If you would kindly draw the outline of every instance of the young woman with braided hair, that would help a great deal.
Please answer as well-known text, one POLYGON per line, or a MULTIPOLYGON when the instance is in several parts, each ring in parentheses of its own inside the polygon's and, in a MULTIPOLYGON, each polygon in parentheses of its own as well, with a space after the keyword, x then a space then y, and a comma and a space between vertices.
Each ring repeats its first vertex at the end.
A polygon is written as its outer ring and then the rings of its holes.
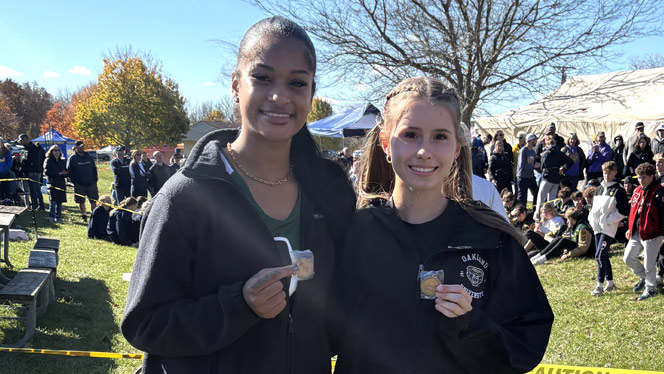
POLYGON ((360 206, 347 237, 341 268, 347 318, 335 373, 396 373, 527 372, 539 363, 545 351, 554 317, 537 276, 521 246, 524 240, 505 219, 481 203, 472 200, 470 151, 468 129, 460 123, 460 104, 455 92, 437 80, 420 77, 404 80, 387 96, 382 123, 369 134, 360 171, 360 206))

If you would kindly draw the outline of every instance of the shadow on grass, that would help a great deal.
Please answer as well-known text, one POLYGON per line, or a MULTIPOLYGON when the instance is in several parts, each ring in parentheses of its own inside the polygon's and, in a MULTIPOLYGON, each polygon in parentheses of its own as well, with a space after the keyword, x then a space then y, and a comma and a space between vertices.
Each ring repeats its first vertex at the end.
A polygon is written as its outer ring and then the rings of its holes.
MULTIPOLYGON (((72 350, 112 352, 112 338, 120 332, 114 320, 108 288, 102 281, 89 278, 83 278, 77 281, 55 280, 56 299, 51 303, 43 316, 37 320, 37 330, 32 340, 32 347, 39 349, 72 350)), ((0 372, 5 373, 109 373, 117 366, 114 359, 60 356, 39 354, 0 353, 0 372)), ((23 334, 23 323, 1 321, 1 344, 10 344, 18 340, 23 334)))

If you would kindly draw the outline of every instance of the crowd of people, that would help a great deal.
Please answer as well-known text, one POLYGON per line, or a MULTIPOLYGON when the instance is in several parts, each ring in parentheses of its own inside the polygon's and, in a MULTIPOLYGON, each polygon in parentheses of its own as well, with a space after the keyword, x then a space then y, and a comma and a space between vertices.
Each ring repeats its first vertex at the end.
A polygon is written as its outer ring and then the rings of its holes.
POLYGON ((652 141, 644 133, 644 124, 638 121, 635 126, 635 132, 625 144, 621 135, 615 135, 613 147, 607 145, 604 131, 597 132, 587 156, 580 147, 577 135, 573 133, 564 139, 556 133, 555 124, 551 124, 542 137, 521 132, 517 134, 518 144, 511 148, 500 131, 495 134, 489 157, 485 159, 484 145, 488 144, 489 135, 472 139, 474 172, 488 179, 501 193, 504 209, 514 226, 523 231, 528 240, 524 248, 535 266, 552 259, 565 260, 576 257, 591 257, 597 261, 597 283, 590 295, 598 296, 615 289, 609 252, 611 243, 618 242, 626 244, 623 261, 639 279, 632 289, 641 293, 638 300, 645 300, 655 295, 657 286, 664 276, 664 206, 664 187, 664 125, 658 126, 656 138, 652 141), (532 211, 527 209, 530 205, 527 198, 529 192, 533 196, 532 211), (643 263, 638 259, 643 251, 643 263))
MULTIPOLYGON (((632 168, 623 159, 623 172, 635 175, 640 186, 623 190, 616 180, 619 167, 601 132, 586 157, 574 133, 565 141, 551 125, 543 138, 520 133, 518 147, 507 144, 503 133, 471 139, 468 127, 461 120, 461 103, 455 91, 436 79, 417 77, 402 81, 387 94, 380 124, 367 135, 362 161, 353 160, 349 151, 339 160, 347 170, 322 157, 305 123, 316 88, 316 52, 308 35, 298 24, 279 16, 263 19, 249 29, 240 43, 231 87, 242 130, 216 130, 200 139, 190 153, 182 172, 172 174, 156 154, 154 163, 139 151, 127 160, 123 147, 117 147, 111 165, 114 177, 112 196, 102 196, 100 206, 93 205, 90 236, 138 246, 120 329, 130 344, 145 352, 142 372, 260 372, 329 373, 331 356, 338 354, 336 373, 391 373, 488 372, 517 373, 531 371, 545 355, 554 316, 533 265, 554 257, 569 258, 595 253, 599 275, 594 296, 615 289, 607 250, 622 226, 628 241, 624 261, 640 279, 634 288, 643 300, 653 296, 656 279, 652 264, 664 231, 664 194, 654 166, 645 161, 632 168), (487 174, 513 223, 472 197, 474 180, 487 174), (525 197, 530 190, 536 198, 534 215, 528 211, 525 197), (351 168, 358 185, 354 192, 348 177, 351 168), (643 265, 637 255, 642 248, 646 253, 643 265), (138 207, 146 207, 141 217, 134 216, 138 207), (140 201, 153 193, 150 205, 140 201), (120 204, 111 212, 109 200, 120 204), (138 241, 138 220, 143 230, 138 241), (582 177, 584 189, 576 190, 582 177)), ((51 178, 69 177, 80 194, 96 201, 96 166, 88 161, 81 142, 63 170, 56 161, 49 164, 51 178)), ((637 144, 626 156, 644 152, 637 144)), ((58 159, 58 153, 49 151, 49 158, 58 159)))
POLYGON ((152 159, 143 151, 133 151, 131 160, 124 156, 125 149, 121 145, 115 148, 114 157, 110 164, 114 179, 111 189, 111 196, 104 195, 99 198, 97 166, 94 159, 85 149, 85 145, 81 140, 75 143, 72 155, 66 159, 59 145, 53 145, 46 151, 38 144, 33 144, 25 134, 21 134, 15 142, 25 148, 24 157, 19 152, 13 153, 11 145, 0 139, 0 192, 3 204, 12 205, 31 206, 35 210, 46 211, 42 190, 42 179, 45 175, 49 198, 49 222, 63 222, 62 207, 67 200, 68 186, 73 186, 74 200, 78 205, 82 221, 88 223, 88 237, 110 241, 117 244, 138 246, 140 217, 147 204, 147 197, 156 194, 164 184, 180 167, 185 159, 180 149, 176 149, 168 164, 164 163, 162 154, 158 151, 152 154, 152 159), (87 200, 90 205, 91 218, 88 222, 87 200))

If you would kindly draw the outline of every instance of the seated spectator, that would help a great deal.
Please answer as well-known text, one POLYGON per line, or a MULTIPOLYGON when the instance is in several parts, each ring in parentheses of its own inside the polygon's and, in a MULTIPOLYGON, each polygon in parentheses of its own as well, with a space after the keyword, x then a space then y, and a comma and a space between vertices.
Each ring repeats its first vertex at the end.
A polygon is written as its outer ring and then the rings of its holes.
POLYGON ((96 206, 92 213, 91 218, 88 223, 88 239, 98 239, 110 241, 109 235, 107 231, 107 227, 109 219, 109 212, 111 209, 111 198, 107 195, 102 195, 99 200, 102 204, 96 206))
POLYGON ((536 223, 534 230, 529 230, 525 233, 528 240, 524 248, 531 258, 533 256, 538 252, 544 249, 555 237, 559 236, 566 229, 565 222, 561 217, 557 215, 554 206, 550 203, 545 203, 540 210, 541 221, 536 223), (533 251, 533 246, 536 250, 533 251))
POLYGON ((512 223, 516 229, 525 233, 529 230, 534 230, 535 222, 531 213, 529 213, 525 206, 521 204, 516 204, 515 208, 509 213, 514 219, 512 223))
POLYGON ((592 246, 593 238, 592 231, 587 223, 579 219, 583 213, 570 206, 566 211, 564 215, 567 222, 568 229, 565 234, 556 238, 540 252, 531 258, 531 262, 535 265, 543 264, 549 259, 560 256, 561 260, 565 260, 569 258, 583 256, 587 254, 592 246))
POLYGON ((590 212, 590 206, 587 205, 583 197, 583 193, 580 191, 576 191, 572 193, 571 198, 573 203, 573 207, 577 210, 582 212, 582 216, 579 219, 583 221, 587 221, 589 210, 590 212))
POLYGON ((571 196, 573 191, 568 187, 564 187, 558 191, 557 196, 558 199, 555 201, 554 206, 556 210, 559 215, 563 215, 567 210, 569 208, 573 207, 573 204, 571 196))
POLYGON ((501 193, 501 197, 504 208, 509 220, 511 221, 514 219, 511 215, 511 211, 513 210, 514 206, 514 195, 511 191, 507 189, 503 189, 501 193))
POLYGON ((115 209, 110 213, 107 228, 107 232, 112 242, 116 244, 132 246, 137 244, 138 238, 132 236, 132 217, 133 213, 138 207, 137 201, 132 196, 120 202, 120 209, 115 209))

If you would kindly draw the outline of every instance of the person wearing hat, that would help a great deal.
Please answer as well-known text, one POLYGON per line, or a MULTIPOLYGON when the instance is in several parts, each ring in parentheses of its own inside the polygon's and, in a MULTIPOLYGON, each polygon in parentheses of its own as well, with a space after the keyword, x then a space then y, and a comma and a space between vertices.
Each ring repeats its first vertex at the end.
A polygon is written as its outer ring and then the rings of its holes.
POLYGON ((586 185, 590 179, 596 179, 600 180, 603 178, 602 165, 606 162, 611 160, 612 152, 610 146, 606 143, 606 139, 604 131, 599 131, 596 135, 587 157, 587 166, 586 179, 583 185, 586 185))
POLYGON ((622 180, 623 176, 623 171, 625 164, 624 165, 623 152, 625 147, 625 143, 622 135, 619 134, 614 136, 613 142, 612 153, 612 159, 616 164, 618 168, 618 173, 616 178, 622 180))
POLYGON ((85 202, 85 197, 87 197, 91 206, 91 212, 96 206, 96 201, 99 197, 98 193, 97 184, 98 179, 97 170, 94 160, 85 150, 85 144, 80 140, 75 143, 74 153, 67 161, 67 167, 68 175, 74 186, 74 191, 75 195, 74 199, 79 205, 81 216, 84 222, 88 221, 85 202))
POLYGON ((555 140, 555 146, 557 149, 562 151, 565 145, 565 140, 561 136, 556 133, 556 126, 554 122, 550 123, 545 132, 545 136, 541 137, 539 142, 538 142, 535 150, 538 156, 538 161, 541 154, 547 149, 546 141, 547 136, 553 136, 555 140))
POLYGON ((541 166, 536 161, 536 155, 534 148, 538 138, 532 133, 526 136, 526 146, 519 151, 517 170, 517 180, 518 192, 517 199, 523 206, 527 206, 527 202, 528 190, 532 193, 533 197, 536 197, 538 189, 534 174, 534 168, 541 166))
POLYGON ((656 132, 656 137, 652 140, 651 145, 651 149, 653 154, 656 155, 660 153, 664 153, 664 123, 658 125, 656 132))
POLYGON ((645 136, 644 127, 645 127, 643 122, 637 122, 635 125, 635 132, 626 140, 625 147, 623 151, 623 160, 626 165, 630 154, 633 150, 635 144, 641 135, 644 135, 647 140, 649 146, 651 140, 646 134, 645 136))
POLYGON ((114 205, 119 205, 120 202, 130 196, 131 180, 129 170, 130 159, 126 157, 124 153, 125 149, 123 146, 118 145, 114 151, 115 158, 110 162, 110 167, 114 178, 112 195, 114 205))

